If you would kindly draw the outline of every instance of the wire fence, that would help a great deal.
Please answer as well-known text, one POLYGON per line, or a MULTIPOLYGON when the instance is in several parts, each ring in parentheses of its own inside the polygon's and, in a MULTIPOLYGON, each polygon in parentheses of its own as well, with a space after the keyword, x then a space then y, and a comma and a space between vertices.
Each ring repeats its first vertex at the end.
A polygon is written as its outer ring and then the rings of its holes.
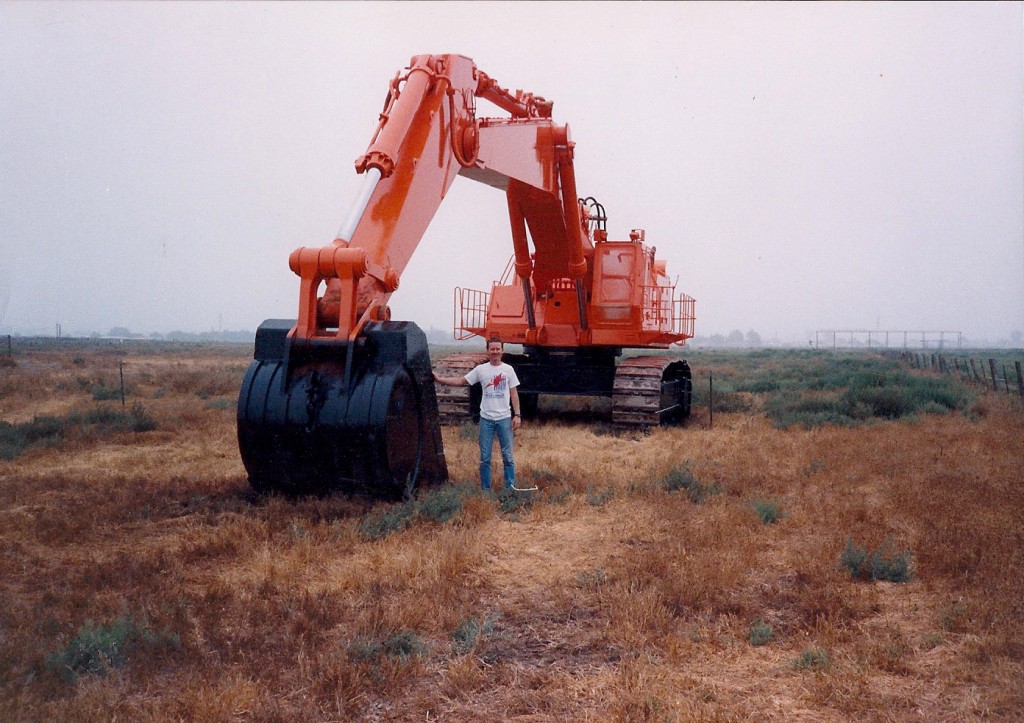
POLYGON ((1000 359, 993 357, 976 359, 971 357, 953 356, 935 353, 905 351, 899 354, 903 361, 918 369, 935 371, 957 377, 961 382, 976 384, 996 393, 1003 392, 1009 394, 1016 392, 1024 401, 1024 376, 1022 376, 1022 361, 1004 358, 1000 359))

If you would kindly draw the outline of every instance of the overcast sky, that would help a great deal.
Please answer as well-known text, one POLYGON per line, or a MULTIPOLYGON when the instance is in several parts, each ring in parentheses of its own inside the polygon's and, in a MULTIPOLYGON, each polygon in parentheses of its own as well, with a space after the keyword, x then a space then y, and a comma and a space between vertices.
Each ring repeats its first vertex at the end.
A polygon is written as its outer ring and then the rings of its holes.
MULTIPOLYGON (((681 289, 697 299, 697 334, 755 330, 765 339, 805 341, 819 328, 957 330, 974 339, 1003 340, 1024 327, 1024 34, 1021 3, 255 3, 0 2, 0 332, 84 334, 123 325, 138 333, 254 328, 265 318, 293 318, 299 286, 286 261, 294 247, 327 245, 341 224, 360 183, 352 163, 368 146, 390 78, 417 53, 461 53, 507 88, 521 88, 554 100, 554 120, 572 126, 578 190, 603 202, 613 240, 641 226, 681 289)), ((450 330, 453 286, 489 289, 512 254, 504 196, 496 190, 459 178, 423 240, 391 302, 394 318, 450 330)), ((501 114, 482 101, 481 114, 501 114)))

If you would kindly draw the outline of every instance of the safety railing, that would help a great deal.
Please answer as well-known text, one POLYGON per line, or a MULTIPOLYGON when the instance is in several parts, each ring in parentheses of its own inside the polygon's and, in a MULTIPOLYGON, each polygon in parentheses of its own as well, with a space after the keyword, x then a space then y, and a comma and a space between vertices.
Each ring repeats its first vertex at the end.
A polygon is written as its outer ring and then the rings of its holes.
POLYGON ((480 329, 485 327, 490 294, 484 291, 455 287, 454 292, 454 318, 453 335, 456 340, 468 340, 477 334, 470 329, 480 329))
POLYGON ((675 295, 675 286, 643 286, 643 318, 642 327, 644 331, 655 331, 688 338, 693 336, 695 316, 695 299, 685 294, 675 295))
POLYGON ((690 338, 694 337, 695 309, 695 299, 687 294, 681 293, 675 300, 676 313, 674 333, 690 338))

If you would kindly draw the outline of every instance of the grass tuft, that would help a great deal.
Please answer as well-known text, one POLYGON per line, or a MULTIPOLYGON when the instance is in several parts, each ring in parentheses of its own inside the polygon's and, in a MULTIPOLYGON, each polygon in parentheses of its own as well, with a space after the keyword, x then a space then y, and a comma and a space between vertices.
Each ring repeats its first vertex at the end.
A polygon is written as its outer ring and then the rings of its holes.
POLYGON ((388 506, 384 509, 375 510, 362 520, 358 528, 360 535, 369 540, 379 540, 404 529, 411 523, 415 510, 415 506, 411 501, 401 504, 388 506))
POLYGON ((773 524, 781 520, 784 516, 784 512, 782 508, 782 503, 778 499, 772 498, 767 500, 755 499, 750 505, 764 524, 773 524))
POLYGON ((610 487, 596 488, 588 487, 585 496, 586 502, 593 507, 600 507, 606 504, 614 498, 616 492, 610 487))
POLYGON ((382 647, 383 653, 388 656, 397 658, 403 662, 407 661, 412 657, 426 657, 429 651, 427 644, 420 639, 418 635, 408 630, 403 630, 384 640, 382 647))
POLYGON ((73 683, 81 674, 104 674, 112 669, 125 666, 134 650, 144 645, 152 647, 169 645, 176 647, 181 643, 177 635, 169 634, 156 634, 145 622, 138 623, 130 617, 122 615, 105 625, 97 625, 91 619, 80 627, 73 638, 60 650, 47 657, 45 664, 47 669, 58 674, 68 683, 73 683))
POLYGON ((520 492, 510 489, 502 488, 496 495, 500 510, 505 514, 528 510, 535 503, 535 492, 520 492))
POLYGON ((797 669, 815 671, 822 671, 829 667, 831 661, 828 652, 821 648, 814 647, 804 650, 793 663, 793 667, 797 669))
POLYGON ((426 657, 429 651, 427 644, 423 642, 417 634, 408 630, 402 630, 383 640, 359 638, 349 644, 347 651, 349 659, 361 663, 377 663, 386 658, 393 658, 405 664, 414 657, 426 657))
POLYGON ((771 641, 774 632, 772 627, 763 621, 757 620, 751 628, 749 634, 749 641, 752 646, 762 646, 771 641))
POLYGON ((121 390, 119 386, 107 386, 104 382, 100 381, 92 386, 91 391, 92 399, 96 401, 115 401, 121 399, 121 390))
POLYGON ((425 519, 439 524, 443 524, 454 518, 462 510, 463 502, 463 495, 459 488, 452 485, 447 485, 432 489, 420 498, 417 504, 418 514, 425 519))
POLYGON ((457 654, 465 654, 475 649, 494 633, 494 629, 498 614, 491 614, 481 618, 474 617, 463 619, 452 633, 452 647, 457 654))
POLYGON ((881 580, 893 582, 908 582, 912 576, 910 569, 912 554, 908 551, 893 553, 890 540, 886 541, 880 549, 873 552, 855 545, 849 537, 846 546, 840 556, 840 567, 845 568, 852 578, 866 580, 881 580))
POLYGON ((671 469, 663 478, 661 482, 661 487, 668 492, 685 491, 690 500, 696 504, 703 503, 710 496, 719 492, 717 485, 706 485, 697 480, 689 467, 688 462, 671 469))

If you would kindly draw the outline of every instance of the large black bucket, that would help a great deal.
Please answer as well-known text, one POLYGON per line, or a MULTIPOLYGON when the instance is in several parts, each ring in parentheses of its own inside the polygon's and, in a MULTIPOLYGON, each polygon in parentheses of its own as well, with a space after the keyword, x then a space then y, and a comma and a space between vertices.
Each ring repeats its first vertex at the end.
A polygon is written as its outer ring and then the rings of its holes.
POLYGON ((254 490, 295 494, 342 492, 389 499, 407 497, 417 486, 443 482, 448 478, 426 337, 416 325, 408 322, 368 323, 359 338, 350 344, 332 341, 294 342, 286 336, 295 322, 284 320, 268 320, 258 328, 254 360, 243 380, 238 403, 238 437, 241 456, 254 490))

